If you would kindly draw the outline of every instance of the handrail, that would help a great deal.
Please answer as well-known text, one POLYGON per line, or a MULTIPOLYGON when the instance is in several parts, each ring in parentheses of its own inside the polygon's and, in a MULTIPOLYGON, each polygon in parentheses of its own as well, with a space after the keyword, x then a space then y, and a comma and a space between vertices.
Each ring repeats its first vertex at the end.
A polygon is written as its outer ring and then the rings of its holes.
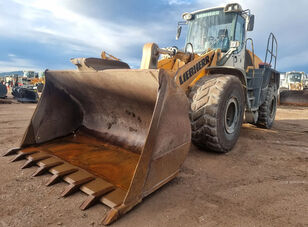
POLYGON ((265 63, 266 63, 270 65, 272 64, 273 58, 275 59, 274 68, 275 70, 276 68, 277 54, 278 44, 276 39, 273 33, 270 33, 267 44, 266 54, 265 59, 265 63), (268 52, 270 55, 270 61, 268 62, 267 63, 268 52), (271 51, 269 48, 270 42, 271 44, 271 51), (275 53, 273 52, 274 50, 274 46, 275 48, 275 53))
POLYGON ((252 58, 253 63, 253 67, 254 71, 253 70, 253 75, 254 77, 255 67, 255 59, 254 48, 253 39, 251 38, 247 38, 245 42, 246 50, 247 48, 247 41, 251 41, 252 52, 252 56, 253 60, 252 58))

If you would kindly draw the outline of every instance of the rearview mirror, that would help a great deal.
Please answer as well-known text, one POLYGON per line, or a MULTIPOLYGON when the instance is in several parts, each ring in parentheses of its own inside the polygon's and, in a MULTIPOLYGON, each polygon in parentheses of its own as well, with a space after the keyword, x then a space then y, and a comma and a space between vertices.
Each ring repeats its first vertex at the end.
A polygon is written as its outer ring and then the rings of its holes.
POLYGON ((178 25, 176 37, 176 40, 178 40, 181 34, 182 26, 178 25))
POLYGON ((255 16, 254 15, 250 15, 248 24, 247 29, 247 31, 253 31, 254 27, 254 20, 255 16))

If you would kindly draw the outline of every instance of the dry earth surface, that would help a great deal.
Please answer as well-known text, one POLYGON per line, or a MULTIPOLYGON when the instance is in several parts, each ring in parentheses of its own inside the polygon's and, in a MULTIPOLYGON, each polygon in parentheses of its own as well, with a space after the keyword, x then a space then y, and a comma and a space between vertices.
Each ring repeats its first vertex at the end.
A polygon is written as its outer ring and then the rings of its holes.
MULTIPOLYGON (((271 130, 260 129, 248 124, 243 125, 240 138, 235 148, 228 154, 220 155, 199 150, 193 146, 178 177, 174 180, 147 198, 143 202, 122 218, 112 225, 119 226, 308 226, 308 108, 298 107, 279 107, 275 124, 271 130)), ((60 195, 66 183, 63 182, 47 188, 44 184, 50 176, 48 174, 34 178, 30 176, 37 167, 21 170, 22 161, 9 164, 10 157, 0 157, 0 226, 98 226, 107 208, 100 204, 82 212, 78 207, 87 196, 79 192, 67 198, 61 198, 60 195)), ((4 154, 7 149, 18 146, 29 120, 35 108, 35 104, 0 104, 0 154, 4 154)))

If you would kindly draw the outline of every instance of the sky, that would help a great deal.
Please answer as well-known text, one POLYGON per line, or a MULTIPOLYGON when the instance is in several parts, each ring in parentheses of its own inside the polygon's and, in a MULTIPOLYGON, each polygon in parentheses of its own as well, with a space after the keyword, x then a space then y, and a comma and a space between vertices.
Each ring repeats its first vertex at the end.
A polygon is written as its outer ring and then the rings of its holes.
MULTIPOLYGON (((134 68, 139 67, 141 59, 143 45, 148 42, 156 42, 160 47, 177 46, 183 49, 185 32, 182 33, 182 37, 179 41, 175 40, 177 22, 182 20, 181 13, 217 6, 223 6, 230 1, 216 0, 121 0, 0 0, 0 72, 20 70, 73 69, 70 59, 76 57, 99 57, 103 50, 127 63, 134 68)), ((248 33, 248 37, 253 38, 255 53, 264 60, 267 39, 270 32, 274 33, 278 41, 278 51, 277 70, 282 71, 288 71, 295 70, 308 72, 308 35, 306 10, 308 6, 308 0, 297 0, 293 2, 286 0, 241 0, 237 1, 245 9, 250 9, 252 14, 255 14, 255 26, 254 31, 248 33)))

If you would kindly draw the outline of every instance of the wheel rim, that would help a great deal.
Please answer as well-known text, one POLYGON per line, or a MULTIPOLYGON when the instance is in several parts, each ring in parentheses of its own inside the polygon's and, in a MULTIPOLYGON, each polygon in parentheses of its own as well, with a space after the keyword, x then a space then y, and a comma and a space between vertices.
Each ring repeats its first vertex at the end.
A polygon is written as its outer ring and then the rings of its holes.
POLYGON ((225 117, 225 128, 226 132, 230 134, 234 133, 235 130, 236 132, 236 128, 238 121, 239 111, 239 107, 238 100, 234 97, 233 97, 229 99, 226 106, 225 117))

